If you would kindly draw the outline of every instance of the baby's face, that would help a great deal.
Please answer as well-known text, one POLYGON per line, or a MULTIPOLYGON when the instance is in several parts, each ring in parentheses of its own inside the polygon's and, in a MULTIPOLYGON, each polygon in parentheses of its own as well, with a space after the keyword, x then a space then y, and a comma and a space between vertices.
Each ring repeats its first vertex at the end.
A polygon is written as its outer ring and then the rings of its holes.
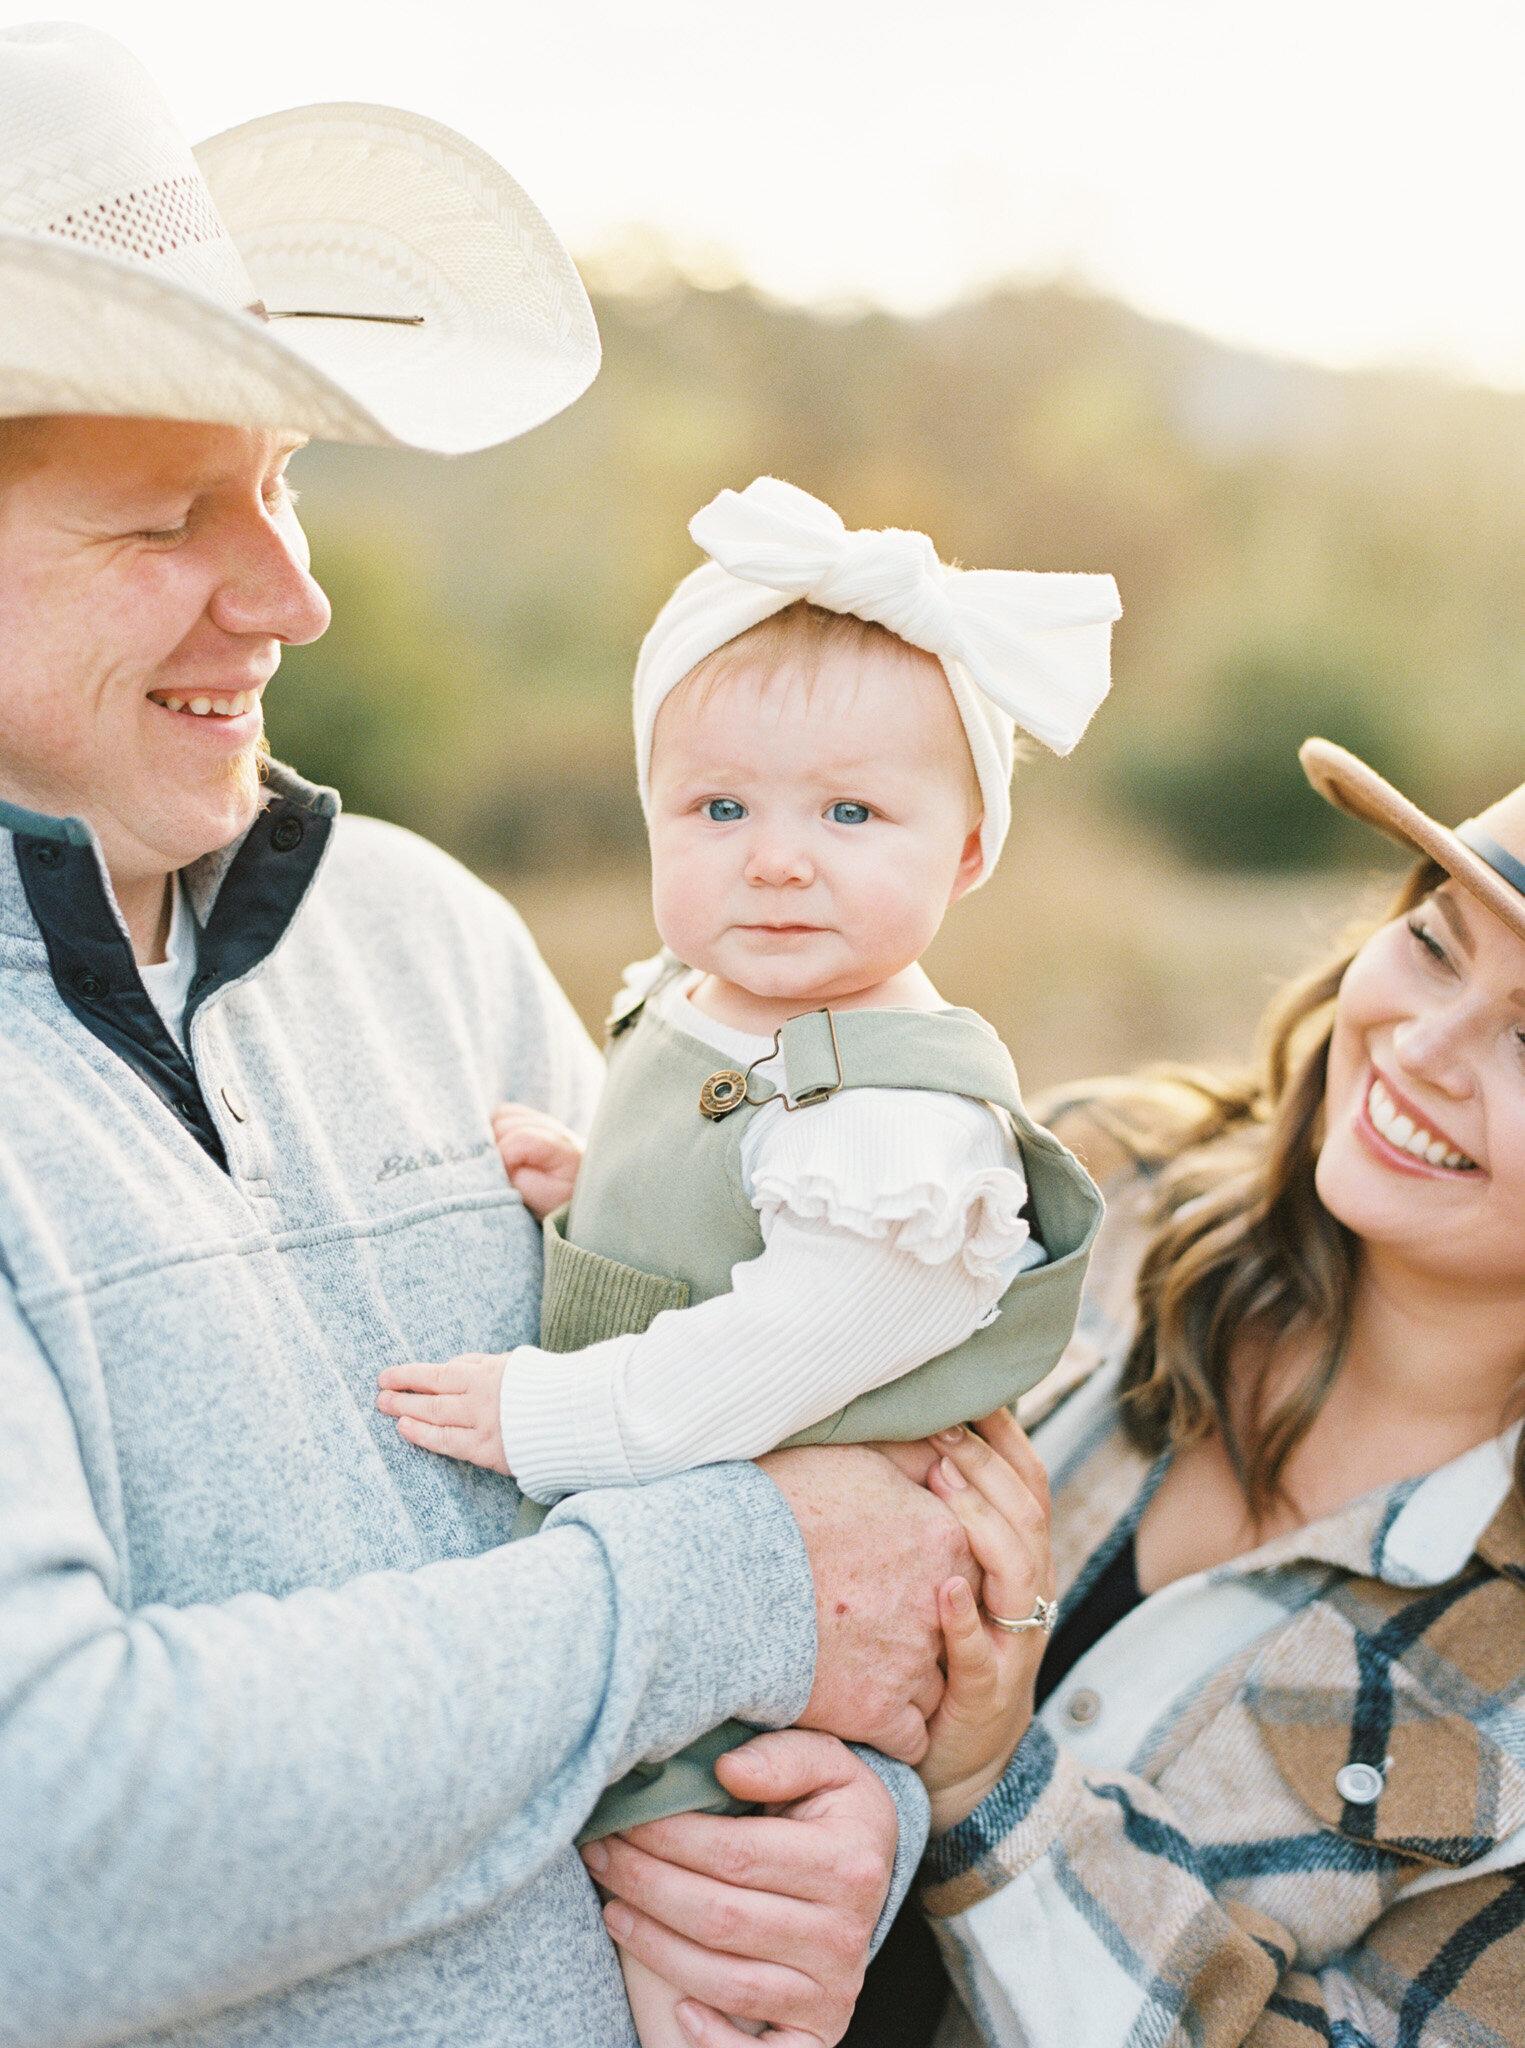
POLYGON ((764 1001, 826 1003, 871 991, 920 958, 949 904, 979 873, 978 802, 967 742, 942 669, 932 656, 890 645, 867 653, 828 652, 808 685, 796 668, 742 670, 707 688, 681 688, 663 704, 656 723, 651 768, 651 837, 655 920, 665 943, 687 963, 764 1001))

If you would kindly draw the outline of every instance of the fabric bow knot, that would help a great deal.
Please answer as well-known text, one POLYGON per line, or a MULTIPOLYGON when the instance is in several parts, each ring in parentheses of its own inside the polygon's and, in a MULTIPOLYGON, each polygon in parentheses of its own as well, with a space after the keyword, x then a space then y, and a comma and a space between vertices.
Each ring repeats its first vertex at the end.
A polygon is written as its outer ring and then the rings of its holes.
POLYGON ((962 570, 944 567, 927 535, 899 529, 849 531, 834 510, 802 490, 774 478, 758 478, 742 494, 725 489, 689 523, 692 536, 729 575, 832 610, 872 620, 947 663, 961 662, 976 688, 1026 732, 1060 756, 1071 752, 1110 687, 1109 628, 1122 609, 1110 575, 962 570))
POLYGON ((683 579, 645 638, 635 671, 634 704, 638 774, 643 804, 649 806, 651 749, 658 710, 667 695, 699 662, 740 634, 798 600, 871 621, 940 659, 968 741, 983 799, 981 880, 990 874, 1009 828, 1015 725, 1061 756, 1071 752, 1110 685, 1110 626, 1122 611, 1113 579, 1106 575, 960 570, 944 566, 926 534, 898 529, 849 531, 832 508, 782 480, 762 477, 739 493, 725 489, 690 521, 690 534, 712 559, 683 579))

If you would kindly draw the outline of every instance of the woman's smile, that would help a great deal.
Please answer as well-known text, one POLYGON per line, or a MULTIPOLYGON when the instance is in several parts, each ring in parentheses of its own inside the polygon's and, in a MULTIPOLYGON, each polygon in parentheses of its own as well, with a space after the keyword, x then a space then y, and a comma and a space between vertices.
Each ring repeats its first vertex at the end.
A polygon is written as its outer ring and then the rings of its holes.
POLYGON ((1372 1156, 1397 1171, 1441 1178, 1479 1173, 1478 1164, 1467 1155, 1390 1082, 1374 1069, 1354 1125, 1358 1136, 1372 1156))

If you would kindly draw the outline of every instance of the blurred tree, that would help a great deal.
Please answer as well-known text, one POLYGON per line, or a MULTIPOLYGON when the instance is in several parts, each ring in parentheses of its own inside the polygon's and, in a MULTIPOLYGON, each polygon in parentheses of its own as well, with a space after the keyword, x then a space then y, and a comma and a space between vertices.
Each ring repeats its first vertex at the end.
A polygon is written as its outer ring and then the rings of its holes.
POLYGON ((1185 856, 1207 867, 1276 870, 1319 867, 1342 859, 1371 860, 1370 834, 1317 797, 1301 772, 1296 753, 1302 739, 1316 733, 1354 751, 1403 787, 1410 783, 1402 747, 1380 712, 1383 697, 1368 678, 1355 671, 1315 665, 1289 654, 1261 653, 1244 656, 1215 678, 1206 720, 1115 756, 1114 786, 1126 807, 1162 828, 1185 856))
POLYGON ((464 742, 478 659, 469 642, 457 642, 408 562, 393 554, 383 533, 372 531, 363 542, 326 540, 316 549, 313 568, 333 604, 333 621, 325 637, 310 646, 288 649, 265 701, 271 750, 310 779, 338 787, 347 810, 382 816, 432 834, 451 824, 461 777, 471 773, 464 742))

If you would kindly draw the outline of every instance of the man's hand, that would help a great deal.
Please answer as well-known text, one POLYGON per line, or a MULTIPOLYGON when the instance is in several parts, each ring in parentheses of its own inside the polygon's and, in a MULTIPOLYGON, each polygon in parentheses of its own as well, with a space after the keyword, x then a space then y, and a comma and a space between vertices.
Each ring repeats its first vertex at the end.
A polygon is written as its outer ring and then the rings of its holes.
POLYGON ((757 1461, 784 1495, 802 1531, 815 1583, 818 1645, 814 1687, 799 1722, 849 1740, 860 1741, 913 1766, 919 1763, 929 1743, 926 1723, 938 1708, 944 1687, 939 1590, 952 1576, 964 1576, 978 1598, 980 1576, 961 1525, 948 1508, 876 1452, 862 1447, 820 1447, 774 1452, 757 1461))
POLYGON ((870 1941, 891 1882, 897 1838, 894 1804, 880 1780, 848 1750, 830 1738, 796 1729, 763 1736, 718 1760, 716 1773, 737 1797, 765 1804, 766 1815, 738 1819, 687 1813, 585 1847, 583 1860, 612 1898, 604 1916, 614 1940, 687 1995, 678 2010, 685 2029, 701 2048, 738 2048, 750 2039, 723 2015, 769 2023, 768 2037, 782 2048, 827 2048, 845 2032, 863 1977, 870 1941))
POLYGON ((511 1476, 501 1433, 500 1394, 505 1355, 466 1354, 442 1363, 414 1363, 388 1368, 379 1375, 378 1409, 396 1418, 398 1430, 408 1441, 423 1448, 511 1476))
POLYGON ((583 1154, 582 1142, 567 1128, 543 1112, 518 1103, 503 1103, 492 1114, 491 1123, 500 1157, 510 1181, 532 1213, 541 1222, 570 1200, 583 1154))

